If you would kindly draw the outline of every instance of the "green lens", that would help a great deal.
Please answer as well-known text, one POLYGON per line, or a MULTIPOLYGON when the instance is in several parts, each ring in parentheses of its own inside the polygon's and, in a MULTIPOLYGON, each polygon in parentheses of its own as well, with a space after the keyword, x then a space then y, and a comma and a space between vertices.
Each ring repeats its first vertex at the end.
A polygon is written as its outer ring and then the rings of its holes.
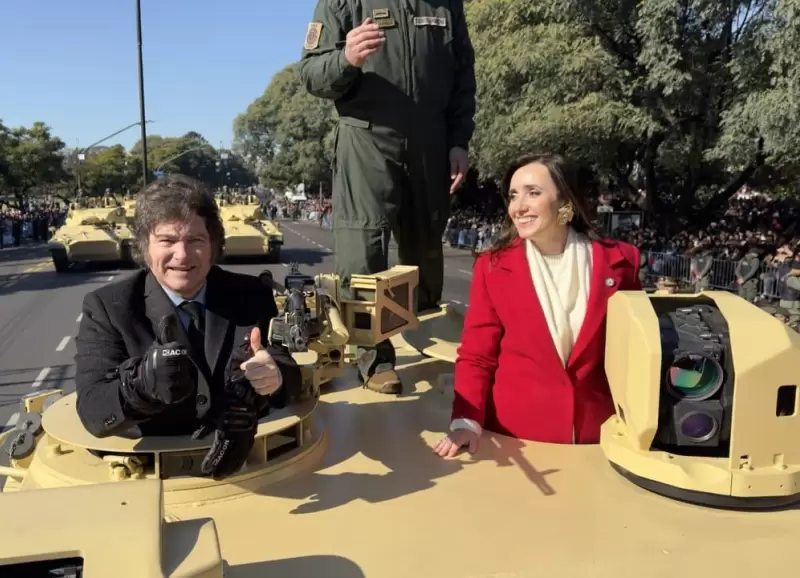
POLYGON ((701 354, 691 353, 677 359, 670 365, 668 373, 669 386, 678 397, 692 399, 701 399, 709 397, 717 392, 723 381, 723 370, 718 362, 701 354))

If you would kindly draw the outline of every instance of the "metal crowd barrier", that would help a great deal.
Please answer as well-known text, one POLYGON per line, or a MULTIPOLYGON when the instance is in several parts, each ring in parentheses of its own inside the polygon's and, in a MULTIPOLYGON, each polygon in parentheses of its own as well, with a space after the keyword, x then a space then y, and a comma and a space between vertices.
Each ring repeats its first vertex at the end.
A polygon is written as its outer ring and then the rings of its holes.
MULTIPOLYGON (((680 285, 687 287, 693 287, 695 283, 691 275, 691 259, 688 255, 663 252, 648 251, 647 256, 648 269, 644 277, 644 283, 648 285, 653 284, 661 277, 671 277, 680 285)), ((735 272, 739 261, 723 259, 714 259, 708 277, 708 285, 709 289, 739 292, 735 272)), ((773 299, 779 299, 781 285, 783 280, 779 278, 779 266, 771 264, 762 264, 756 276, 758 283, 758 297, 773 299)))
MULTIPOLYGON (((694 288, 695 283, 691 275, 691 257, 685 254, 647 251, 647 268, 642 280, 645 286, 654 286, 660 277, 669 277, 685 288, 694 288)), ((723 259, 714 259, 709 273, 708 284, 709 289, 739 292, 735 273, 738 261, 723 259)), ((480 238, 477 229, 457 227, 445 230, 443 242, 454 248, 477 251, 489 246, 494 240, 494 236, 484 239, 480 238)), ((783 280, 779 278, 779 265, 762 264, 757 275, 758 283, 758 298, 779 299, 783 280)), ((301 219, 310 220, 315 216, 313 212, 303 211, 301 219)), ((323 223, 324 228, 330 228, 330 221, 323 223)))

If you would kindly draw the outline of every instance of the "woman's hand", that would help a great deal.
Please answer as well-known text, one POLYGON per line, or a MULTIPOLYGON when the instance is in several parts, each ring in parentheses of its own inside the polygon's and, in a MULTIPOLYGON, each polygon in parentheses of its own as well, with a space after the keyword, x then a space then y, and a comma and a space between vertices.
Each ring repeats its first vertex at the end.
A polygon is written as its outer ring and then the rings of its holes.
POLYGON ((448 435, 437 442, 433 448, 434 453, 442 457, 455 457, 461 447, 466 446, 470 454, 477 451, 479 443, 479 436, 475 432, 465 429, 460 429, 449 433, 448 435))

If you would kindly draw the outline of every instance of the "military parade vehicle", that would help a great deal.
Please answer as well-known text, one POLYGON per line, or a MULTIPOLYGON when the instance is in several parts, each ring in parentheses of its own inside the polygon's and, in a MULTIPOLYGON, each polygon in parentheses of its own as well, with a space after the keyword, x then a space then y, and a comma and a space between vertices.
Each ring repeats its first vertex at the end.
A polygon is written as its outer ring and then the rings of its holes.
POLYGON ((48 245, 55 270, 60 273, 68 271, 72 265, 78 263, 120 261, 127 264, 132 263, 132 251, 133 236, 126 214, 126 209, 110 196, 96 198, 92 197, 71 203, 65 223, 54 231, 48 245))
POLYGON ((217 202, 220 208, 220 214, 225 231, 225 239, 224 256, 231 257, 263 257, 274 263, 280 262, 280 254, 283 243, 283 234, 276 223, 268 219, 261 206, 261 202, 256 195, 252 194, 241 195, 228 193, 217 196, 217 202))
POLYGON ((606 367, 617 412, 603 425, 600 445, 563 445, 525 441, 486 431, 477 452, 443 460, 430 448, 447 430, 453 396, 453 367, 465 309, 451 306, 417 317, 412 305, 418 282, 417 268, 397 266, 381 274, 352 276, 353 300, 340 298, 336 275, 305 276, 293 267, 280 287, 267 272, 261 278, 277 290, 280 315, 271 323, 269 340, 287 346, 302 365, 305 391, 292 405, 261 418, 248 462, 232 477, 219 481, 201 475, 198 468, 212 440, 187 437, 93 437, 83 427, 75 411, 76 396, 56 390, 38 391, 24 398, 16 428, 0 435, 0 448, 11 458, 0 500, 0 576, 269 578, 529 578, 533 577, 654 578, 707 575, 734 576, 794 576, 796 563, 790 554, 800 535, 800 464, 796 368, 800 360, 800 338, 777 321, 736 296, 725 293, 662 296, 619 291, 609 300, 606 367), (397 347, 397 368, 407 390, 399 396, 378 395, 356 383, 352 346, 373 344, 390 337, 397 347), (690 359, 704 358, 701 373, 680 373, 690 359), (715 432, 701 432, 706 417, 724 425, 715 432))

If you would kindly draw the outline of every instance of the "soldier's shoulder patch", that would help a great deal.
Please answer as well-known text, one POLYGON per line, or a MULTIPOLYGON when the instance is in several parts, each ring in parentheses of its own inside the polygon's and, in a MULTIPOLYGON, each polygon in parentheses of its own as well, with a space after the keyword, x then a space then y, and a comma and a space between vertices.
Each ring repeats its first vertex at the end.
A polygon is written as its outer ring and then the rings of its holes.
POLYGON ((315 50, 319 45, 323 24, 322 22, 310 22, 308 26, 307 34, 305 39, 304 46, 305 50, 315 50))

